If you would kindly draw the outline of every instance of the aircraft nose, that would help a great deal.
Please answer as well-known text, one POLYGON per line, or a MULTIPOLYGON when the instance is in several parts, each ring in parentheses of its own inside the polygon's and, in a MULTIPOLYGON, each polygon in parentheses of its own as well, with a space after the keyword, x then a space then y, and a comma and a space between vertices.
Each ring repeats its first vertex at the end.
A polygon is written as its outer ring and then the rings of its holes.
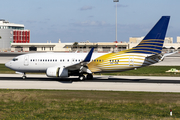
POLYGON ((10 68, 11 64, 12 63, 8 62, 4 64, 6 65, 5 66, 9 68, 10 68))

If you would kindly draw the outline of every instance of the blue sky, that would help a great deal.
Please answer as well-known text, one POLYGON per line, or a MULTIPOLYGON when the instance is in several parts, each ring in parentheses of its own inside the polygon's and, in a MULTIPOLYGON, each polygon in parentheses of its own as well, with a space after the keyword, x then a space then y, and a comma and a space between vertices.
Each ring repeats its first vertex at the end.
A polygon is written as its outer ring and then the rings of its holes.
MULTIPOLYGON (((4 1, 0 0, 1 1, 0 14, 0 18, 8 20, 10 22, 15 23, 24 24, 26 29, 29 29, 31 32, 31 43, 41 43, 49 41, 56 43, 60 38, 62 42, 81 42, 89 40, 91 42, 111 42, 115 41, 115 5, 117 4, 112 1, 114 0, 73 0, 69 1, 65 0, 16 0, 8 0, 4 1)), ((148 32, 160 18, 161 16, 170 14, 171 18, 167 34, 168 37, 173 37, 175 43, 176 42, 176 37, 180 35, 180 17, 179 13, 180 9, 180 0, 119 0, 118 5, 118 41, 123 41, 128 42, 130 37, 134 37, 145 36, 148 32)))

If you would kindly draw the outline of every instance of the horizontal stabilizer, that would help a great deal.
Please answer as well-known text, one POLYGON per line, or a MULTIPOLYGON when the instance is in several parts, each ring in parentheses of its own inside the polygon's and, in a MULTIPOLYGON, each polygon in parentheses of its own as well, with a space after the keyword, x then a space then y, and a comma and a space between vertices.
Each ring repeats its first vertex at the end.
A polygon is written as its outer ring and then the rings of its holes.
POLYGON ((174 51, 176 52, 169 53, 165 53, 162 58, 161 61, 163 61, 163 59, 167 56, 169 56, 173 54, 178 53, 178 51, 174 51))

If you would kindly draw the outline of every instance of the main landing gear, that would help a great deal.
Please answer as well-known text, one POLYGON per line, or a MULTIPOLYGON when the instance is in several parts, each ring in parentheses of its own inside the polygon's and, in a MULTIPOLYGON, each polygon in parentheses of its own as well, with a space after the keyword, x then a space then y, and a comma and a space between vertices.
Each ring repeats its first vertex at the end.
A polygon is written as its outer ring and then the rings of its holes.
POLYGON ((81 81, 85 80, 85 76, 84 75, 80 75, 79 78, 80 82, 81 81))
MULTIPOLYGON (((91 74, 87 74, 86 79, 88 80, 92 80, 93 79, 93 75, 91 74)), ((84 79, 85 81, 85 76, 84 75, 80 75, 79 78, 79 80, 83 81, 84 79)))
POLYGON ((87 80, 92 80, 93 79, 93 75, 92 74, 88 74, 86 77, 87 80))
POLYGON ((26 73, 25 74, 24 72, 22 77, 24 81, 26 78, 26 73))

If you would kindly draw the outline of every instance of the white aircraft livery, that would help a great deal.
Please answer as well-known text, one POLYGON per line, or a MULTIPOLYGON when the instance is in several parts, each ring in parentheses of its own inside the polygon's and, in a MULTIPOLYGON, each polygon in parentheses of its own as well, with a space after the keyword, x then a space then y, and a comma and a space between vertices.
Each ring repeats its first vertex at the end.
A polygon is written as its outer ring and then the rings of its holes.
POLYGON ((60 77, 79 76, 79 80, 84 80, 86 74, 86 79, 93 79, 93 73, 112 72, 124 71, 142 67, 157 63, 157 62, 162 61, 167 54, 163 54, 161 53, 166 33, 170 17, 171 16, 162 16, 156 24, 144 38, 136 47, 126 50, 118 52, 112 53, 93 53, 94 48, 92 48, 88 54, 82 53, 34 53, 21 55, 13 58, 13 60, 6 63, 5 66, 15 71, 23 73, 23 79, 26 79, 26 72, 44 72, 49 77, 57 77, 62 78, 60 77))

